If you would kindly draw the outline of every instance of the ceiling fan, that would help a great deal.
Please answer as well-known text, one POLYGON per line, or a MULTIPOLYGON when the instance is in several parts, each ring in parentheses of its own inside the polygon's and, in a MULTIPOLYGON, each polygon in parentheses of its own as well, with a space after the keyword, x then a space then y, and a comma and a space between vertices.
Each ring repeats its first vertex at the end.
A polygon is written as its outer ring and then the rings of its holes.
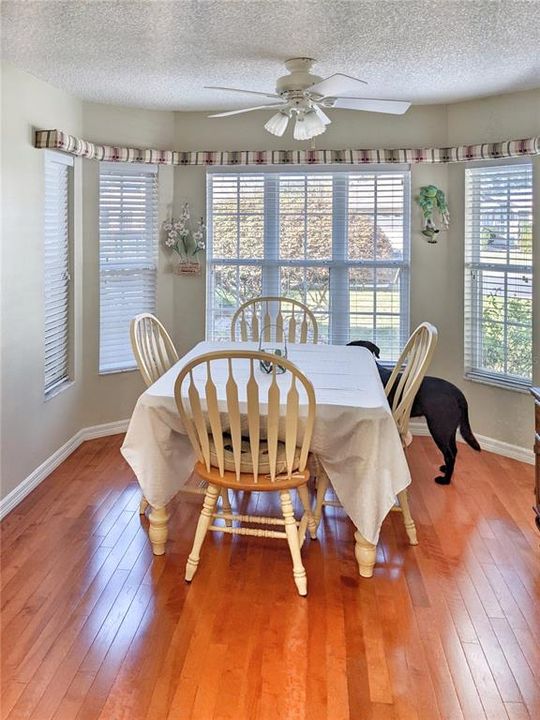
POLYGON ((341 73, 336 73, 325 79, 310 73, 314 59, 301 57, 289 59, 284 64, 289 73, 277 79, 275 94, 240 89, 215 86, 204 86, 210 89, 253 95, 280 100, 273 103, 213 114, 208 117, 225 117, 267 108, 280 108, 264 126, 267 131, 279 137, 283 135, 290 120, 295 117, 293 136, 296 140, 307 140, 324 133, 331 120, 323 110, 337 108, 403 115, 408 109, 411 103, 403 101, 363 98, 358 96, 366 82, 341 73))

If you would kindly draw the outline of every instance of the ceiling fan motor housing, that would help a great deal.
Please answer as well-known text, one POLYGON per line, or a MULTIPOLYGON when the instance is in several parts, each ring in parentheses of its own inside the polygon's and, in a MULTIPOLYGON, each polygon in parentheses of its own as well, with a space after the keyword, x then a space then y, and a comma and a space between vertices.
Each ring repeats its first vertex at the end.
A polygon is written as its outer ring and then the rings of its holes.
POLYGON ((320 82, 322 78, 309 72, 312 66, 315 61, 311 58, 294 58, 286 61, 285 65, 290 74, 278 78, 276 85, 276 92, 281 95, 284 93, 303 91, 316 83, 320 82))

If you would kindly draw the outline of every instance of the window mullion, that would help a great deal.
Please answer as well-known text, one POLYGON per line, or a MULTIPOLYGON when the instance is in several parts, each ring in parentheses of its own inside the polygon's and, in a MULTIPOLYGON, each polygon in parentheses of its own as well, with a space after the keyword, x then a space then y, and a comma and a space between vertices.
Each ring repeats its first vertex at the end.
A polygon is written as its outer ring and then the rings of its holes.
POLYGON ((411 203, 410 180, 410 173, 403 173, 403 217, 402 221, 403 241, 403 266, 399 273, 400 281, 400 332, 401 346, 405 345, 410 333, 410 269, 411 247, 411 203))
POLYGON ((262 289, 263 295, 272 296, 280 295, 279 248, 280 239, 279 234, 279 176, 274 173, 266 173, 264 178, 264 257, 262 271, 262 289))
POLYGON ((333 344, 346 344, 349 339, 350 311, 349 288, 349 269, 347 265, 348 247, 347 243, 348 217, 348 176, 342 174, 333 176, 332 225, 332 264, 330 268, 330 334, 329 341, 333 344))

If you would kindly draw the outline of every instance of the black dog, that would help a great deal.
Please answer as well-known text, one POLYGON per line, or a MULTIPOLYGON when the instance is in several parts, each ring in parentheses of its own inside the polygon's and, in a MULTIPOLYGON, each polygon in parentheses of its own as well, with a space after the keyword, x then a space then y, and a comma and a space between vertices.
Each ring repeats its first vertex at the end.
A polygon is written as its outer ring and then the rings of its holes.
MULTIPOLYGON (((435 478, 435 482, 442 484, 450 484, 453 472, 457 453, 456 434, 458 427, 464 440, 475 450, 480 451, 480 445, 474 436, 469 423, 467 400, 459 388, 446 380, 434 377, 426 376, 423 380, 415 398, 411 412, 412 417, 424 416, 433 439, 443 455, 445 464, 439 467, 444 474, 435 478)), ((378 359, 380 355, 380 350, 374 343, 367 341, 353 341, 348 345, 367 347, 378 359)), ((377 363, 379 374, 384 386, 390 377, 392 371, 377 363)), ((393 390, 388 398, 391 405, 393 395, 393 390)))

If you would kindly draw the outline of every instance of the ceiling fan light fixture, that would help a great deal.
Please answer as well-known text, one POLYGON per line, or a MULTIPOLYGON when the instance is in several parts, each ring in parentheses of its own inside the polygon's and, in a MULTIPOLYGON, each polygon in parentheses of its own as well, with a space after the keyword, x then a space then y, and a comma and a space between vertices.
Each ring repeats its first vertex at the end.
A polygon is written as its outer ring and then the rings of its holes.
POLYGON ((324 112, 321 107, 320 107, 316 104, 313 105, 313 110, 324 125, 328 125, 332 122, 328 116, 324 112))
POLYGON ((295 140, 308 140, 325 132, 327 127, 313 110, 303 114, 299 114, 297 117, 293 134, 295 140))
POLYGON ((274 135, 279 137, 283 136, 288 124, 289 120, 289 115, 283 111, 279 111, 268 120, 264 127, 269 132, 274 135))

